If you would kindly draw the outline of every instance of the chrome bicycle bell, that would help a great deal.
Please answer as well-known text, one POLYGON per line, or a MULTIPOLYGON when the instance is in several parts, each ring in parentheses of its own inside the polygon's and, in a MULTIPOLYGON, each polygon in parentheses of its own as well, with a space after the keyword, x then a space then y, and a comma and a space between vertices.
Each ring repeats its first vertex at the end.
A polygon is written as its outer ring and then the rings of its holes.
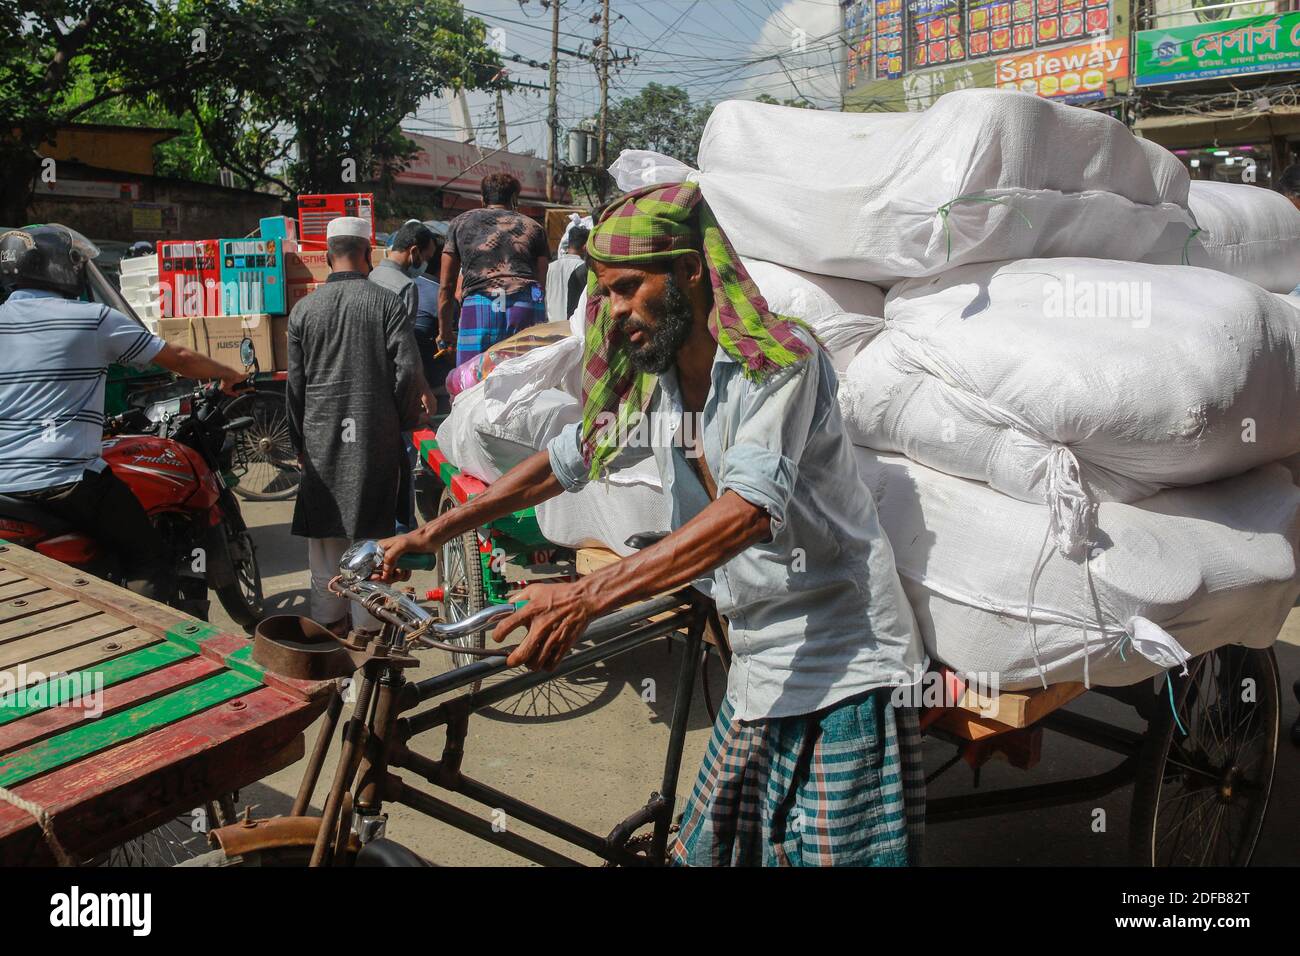
POLYGON ((384 552, 376 540, 362 540, 356 542, 345 551, 340 560, 338 568, 340 577, 346 582, 351 583, 367 579, 382 567, 384 552))

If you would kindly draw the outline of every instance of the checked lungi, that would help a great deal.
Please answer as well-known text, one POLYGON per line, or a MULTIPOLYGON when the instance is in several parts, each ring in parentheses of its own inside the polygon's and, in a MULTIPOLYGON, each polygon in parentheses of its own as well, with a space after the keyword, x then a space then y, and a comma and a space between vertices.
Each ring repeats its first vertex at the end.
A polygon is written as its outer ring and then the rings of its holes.
POLYGON ((517 291, 505 295, 477 293, 466 296, 462 303, 459 320, 456 357, 456 366, 475 357, 501 341, 531 326, 545 321, 545 307, 541 287, 534 282, 517 291))
POLYGON ((899 866, 920 864, 925 809, 925 788, 921 738, 916 709, 895 707, 890 703, 891 688, 880 688, 809 715, 745 722, 734 720, 731 702, 725 702, 718 716, 707 753, 669 857, 674 864, 696 866, 899 866))

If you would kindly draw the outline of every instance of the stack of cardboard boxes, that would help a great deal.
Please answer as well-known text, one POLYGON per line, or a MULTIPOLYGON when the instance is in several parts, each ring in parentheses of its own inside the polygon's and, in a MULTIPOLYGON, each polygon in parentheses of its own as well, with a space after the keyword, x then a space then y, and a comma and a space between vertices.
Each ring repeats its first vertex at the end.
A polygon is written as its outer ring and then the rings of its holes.
MULTIPOLYGON (((183 296, 179 284, 172 295, 162 295, 161 315, 142 316, 152 330, 167 342, 184 346, 238 368, 240 343, 246 338, 252 342, 261 372, 287 370, 286 338, 288 317, 294 306, 327 279, 329 271, 321 223, 339 212, 314 210, 309 224, 320 236, 304 234, 300 243, 298 223, 286 217, 268 217, 260 221, 257 238, 188 244, 220 246, 219 262, 210 265, 206 274, 195 265, 190 271, 202 290, 202 276, 220 271, 219 296, 215 302, 212 295, 183 296), (264 310, 246 309, 248 303, 264 304, 264 310)), ((372 265, 382 260, 385 250, 377 248, 372 251, 372 265)), ((317 200, 334 197, 302 197, 317 200)))

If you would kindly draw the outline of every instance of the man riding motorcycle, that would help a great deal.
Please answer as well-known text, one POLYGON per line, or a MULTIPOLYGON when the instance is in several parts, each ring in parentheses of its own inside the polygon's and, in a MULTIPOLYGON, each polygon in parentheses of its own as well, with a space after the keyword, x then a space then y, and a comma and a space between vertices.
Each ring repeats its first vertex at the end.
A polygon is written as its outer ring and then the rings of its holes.
POLYGON ((143 596, 166 601, 170 575, 165 546, 138 500, 101 457, 107 366, 116 363, 143 369, 152 363, 191 379, 219 379, 227 393, 245 374, 188 349, 164 342, 127 316, 102 304, 78 300, 87 287, 85 264, 99 253, 92 243, 68 227, 53 224, 10 231, 0 235, 0 282, 10 294, 0 307, 0 494, 26 500, 92 536, 118 557, 129 589, 143 596))

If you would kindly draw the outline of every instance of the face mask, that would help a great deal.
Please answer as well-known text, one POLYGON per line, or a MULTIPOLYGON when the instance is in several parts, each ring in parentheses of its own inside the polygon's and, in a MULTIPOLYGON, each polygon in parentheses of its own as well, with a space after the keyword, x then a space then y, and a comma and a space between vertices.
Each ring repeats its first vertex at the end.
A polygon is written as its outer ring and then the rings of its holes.
POLYGON ((425 267, 423 263, 418 263, 413 261, 409 264, 403 270, 408 277, 414 279, 425 273, 425 267))

